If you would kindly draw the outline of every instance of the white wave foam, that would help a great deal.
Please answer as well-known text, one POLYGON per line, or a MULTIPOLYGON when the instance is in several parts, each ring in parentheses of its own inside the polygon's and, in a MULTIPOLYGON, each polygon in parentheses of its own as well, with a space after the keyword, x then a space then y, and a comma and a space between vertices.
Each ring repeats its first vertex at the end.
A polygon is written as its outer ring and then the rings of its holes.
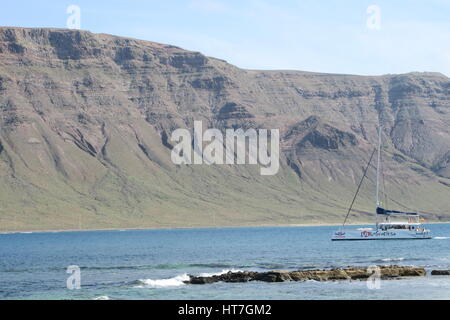
POLYGON ((242 270, 231 268, 233 269, 223 269, 222 271, 214 273, 200 273, 199 276, 202 277, 207 277, 216 276, 228 273, 229 272, 241 272, 242 270))
POLYGON ((110 297, 109 297, 105 295, 104 296, 100 296, 93 299, 95 300, 110 300, 110 297))
POLYGON ((450 237, 441 237, 437 236, 439 237, 433 237, 433 239, 443 240, 444 239, 450 239, 450 237))
POLYGON ((155 279, 157 280, 149 279, 142 279, 138 280, 141 284, 137 286, 134 287, 137 288, 157 288, 176 287, 185 285, 186 284, 182 281, 187 281, 191 278, 186 274, 181 274, 183 275, 176 276, 172 278, 164 279, 155 279))
POLYGON ((402 257, 398 258, 386 258, 380 259, 380 261, 385 262, 393 262, 398 261, 402 261, 405 259, 402 257))
MULTIPOLYGON (((135 288, 160 288, 173 287, 177 287, 185 285, 184 281, 187 281, 191 278, 186 274, 179 275, 172 278, 164 279, 142 279, 138 280, 139 285, 135 286, 135 288)), ((204 277, 208 277, 220 275, 230 272, 239 272, 243 270, 233 269, 223 269, 222 271, 213 273, 201 273, 197 276, 204 277)))

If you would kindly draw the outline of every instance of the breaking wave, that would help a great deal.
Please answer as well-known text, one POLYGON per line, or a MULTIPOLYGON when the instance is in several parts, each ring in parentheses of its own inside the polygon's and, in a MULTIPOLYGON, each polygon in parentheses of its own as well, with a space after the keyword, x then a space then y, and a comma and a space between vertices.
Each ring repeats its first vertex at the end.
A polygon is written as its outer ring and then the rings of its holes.
POLYGON ((375 262, 397 262, 405 260, 405 258, 401 257, 399 258, 384 258, 376 260, 373 261, 375 262))
POLYGON ((139 284, 134 287, 136 288, 160 288, 173 287, 177 287, 185 285, 184 281, 188 281, 189 280, 189 276, 185 273, 186 274, 179 275, 171 278, 163 279, 141 279, 136 282, 139 284))
POLYGON ((231 268, 233 269, 225 269, 219 272, 213 273, 200 273, 199 276, 203 277, 207 277, 216 276, 228 273, 229 272, 241 272, 242 270, 231 268))
MULTIPOLYGON (((137 285, 134 286, 134 288, 160 288, 177 287, 185 285, 184 281, 188 281, 191 277, 186 273, 171 278, 161 279, 140 279, 135 282, 137 285)), ((223 269, 222 271, 213 273, 201 273, 197 276, 208 277, 220 275, 230 272, 238 272, 243 271, 236 269, 223 269)))

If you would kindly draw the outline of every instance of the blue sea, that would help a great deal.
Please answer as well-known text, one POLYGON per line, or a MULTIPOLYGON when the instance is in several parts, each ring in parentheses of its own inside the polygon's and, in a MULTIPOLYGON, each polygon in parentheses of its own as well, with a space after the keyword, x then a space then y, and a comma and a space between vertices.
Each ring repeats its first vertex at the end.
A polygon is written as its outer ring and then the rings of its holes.
POLYGON ((288 270, 393 264, 419 266, 425 266, 428 271, 435 269, 450 269, 450 224, 434 224, 429 226, 435 238, 428 240, 364 241, 332 242, 330 236, 335 227, 284 227, 191 229, 30 233, 0 234, 0 299, 450 299, 450 276, 433 276, 396 280, 382 280, 378 289, 369 289, 365 281, 318 282, 314 281, 275 283, 254 282, 244 283, 218 283, 203 285, 187 285, 183 283, 188 274, 195 275, 216 274, 233 270, 247 270, 264 271, 276 269, 288 270), (67 289, 67 279, 72 275, 66 271, 69 266, 78 266, 80 271, 80 289, 67 289))

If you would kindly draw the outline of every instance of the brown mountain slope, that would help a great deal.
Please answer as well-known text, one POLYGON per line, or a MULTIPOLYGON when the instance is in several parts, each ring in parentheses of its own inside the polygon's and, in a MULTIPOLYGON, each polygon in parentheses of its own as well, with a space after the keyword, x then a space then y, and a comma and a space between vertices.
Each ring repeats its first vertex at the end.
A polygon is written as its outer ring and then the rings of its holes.
MULTIPOLYGON (((168 45, 89 32, 52 29, 30 29, 2 27, 0 31, 0 230, 73 228, 206 226, 217 225, 260 225, 341 222, 376 140, 376 126, 381 122, 384 126, 384 185, 389 195, 384 204, 391 208, 421 210, 432 220, 448 220, 450 212, 450 79, 441 74, 429 73, 377 76, 364 76, 321 74, 296 71, 259 71, 239 69, 223 61, 168 45), (193 128, 193 120, 203 120, 204 127, 227 128, 279 128, 281 139, 281 168, 276 176, 261 176, 256 165, 205 165, 175 166, 170 159, 170 133, 177 128, 193 128)), ((357 203, 351 222, 372 220, 374 170, 372 166, 357 203)))

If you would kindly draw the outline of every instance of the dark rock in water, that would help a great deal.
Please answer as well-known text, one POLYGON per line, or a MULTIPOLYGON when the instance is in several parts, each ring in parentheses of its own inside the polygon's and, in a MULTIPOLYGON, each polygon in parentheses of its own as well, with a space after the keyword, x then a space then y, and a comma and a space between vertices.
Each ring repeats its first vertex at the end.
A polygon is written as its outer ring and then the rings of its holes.
POLYGON ((252 280, 255 280, 267 282, 281 282, 290 281, 294 280, 291 277, 291 272, 287 271, 268 271, 270 272, 257 273, 254 279, 252 280))
POLYGON ((195 284, 205 284, 219 282, 247 282, 255 279, 257 272, 248 271, 244 271, 234 272, 230 271, 227 273, 219 275, 207 276, 203 277, 201 276, 197 277, 193 276, 190 276, 190 280, 184 282, 186 283, 195 284))
POLYGON ((431 273, 431 275, 450 275, 450 270, 432 270, 431 273))
MULTIPOLYGON (((305 281, 309 280, 322 281, 357 280, 366 279, 372 275, 374 271, 370 271, 366 268, 357 267, 348 267, 350 268, 322 270, 309 270, 289 271, 277 270, 266 272, 257 272, 249 271, 229 272, 224 274, 202 277, 190 276, 190 280, 184 282, 188 284, 205 284, 219 282, 247 282, 252 281, 275 282, 298 281, 305 281)), ((379 266, 380 275, 382 279, 391 279, 405 277, 425 276, 427 271, 422 267, 399 266, 393 265, 391 266, 379 266)), ((450 274, 450 270, 443 270, 444 274, 450 274)))

